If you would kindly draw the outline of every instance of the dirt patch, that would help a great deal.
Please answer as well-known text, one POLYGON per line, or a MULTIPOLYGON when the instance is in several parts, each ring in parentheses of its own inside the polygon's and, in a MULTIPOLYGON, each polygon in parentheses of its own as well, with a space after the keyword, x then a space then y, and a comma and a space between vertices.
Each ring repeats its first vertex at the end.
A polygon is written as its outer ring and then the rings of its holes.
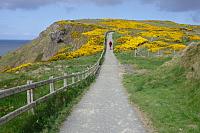
POLYGON ((144 75, 148 73, 149 71, 146 69, 137 69, 139 70, 135 70, 134 74, 137 75, 144 75))
POLYGON ((187 126, 188 128, 197 129, 198 127, 198 125, 191 124, 187 126))
POLYGON ((134 65, 128 64, 125 64, 121 65, 121 66, 124 71, 124 73, 129 74, 127 73, 131 74, 134 73, 134 65))
POLYGON ((148 73, 149 71, 145 69, 138 69, 138 67, 136 65, 132 64, 123 64, 125 65, 121 65, 122 69, 124 74, 129 74, 142 75, 148 73))

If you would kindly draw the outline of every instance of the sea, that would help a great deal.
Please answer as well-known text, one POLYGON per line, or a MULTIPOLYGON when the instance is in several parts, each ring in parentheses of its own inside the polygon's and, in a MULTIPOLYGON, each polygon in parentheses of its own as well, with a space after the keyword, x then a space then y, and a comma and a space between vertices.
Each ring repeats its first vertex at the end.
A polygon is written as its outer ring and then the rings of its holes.
POLYGON ((8 52, 13 51, 18 48, 28 43, 29 42, 31 41, 29 40, 0 40, 0 56, 1 56, 7 53, 8 52))

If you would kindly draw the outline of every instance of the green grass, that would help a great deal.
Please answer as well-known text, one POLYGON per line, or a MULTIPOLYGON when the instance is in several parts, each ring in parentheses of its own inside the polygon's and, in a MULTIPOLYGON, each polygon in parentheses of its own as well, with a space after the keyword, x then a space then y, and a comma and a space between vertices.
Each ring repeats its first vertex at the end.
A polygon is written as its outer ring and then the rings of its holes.
POLYGON ((113 40, 117 40, 119 38, 123 36, 123 35, 116 32, 114 32, 113 35, 113 40))
POLYGON ((119 60, 122 64, 131 64, 138 65, 136 66, 140 69, 154 69, 159 66, 163 64, 165 62, 170 60, 171 58, 169 57, 165 58, 167 57, 162 57, 156 58, 158 57, 154 58, 156 57, 149 58, 145 57, 139 57, 135 58, 134 55, 134 53, 132 52, 124 52, 120 53, 117 53, 116 55, 119 60))
POLYGON ((100 54, 99 54, 91 56, 83 57, 82 57, 70 60, 66 60, 51 62, 37 63, 25 70, 23 70, 19 73, 0 73, 0 89, 2 88, 6 89, 7 88, 24 84, 26 84, 27 80, 33 80, 34 82, 42 80, 47 79, 51 76, 55 76, 54 77, 63 75, 65 73, 72 73, 81 71, 88 67, 89 67, 94 64, 97 60, 99 58, 100 54))
MULTIPOLYGON (((70 112, 74 104, 77 103, 81 96, 85 91, 94 79, 94 77, 90 77, 79 85, 75 87, 69 89, 64 93, 58 94, 60 95, 53 96, 46 102, 41 104, 35 108, 35 116, 27 112, 12 120, 6 124, 0 127, 0 133, 23 133, 29 132, 29 133, 46 131, 49 132, 56 132, 59 128, 59 124, 61 124, 64 119, 70 112)), ((38 64, 21 72, 18 74, 1 74, 1 78, 0 85, 3 86, 7 85, 7 87, 11 87, 17 85, 21 85, 27 81, 31 79, 35 82, 44 79, 48 79, 48 77, 52 75, 56 76, 63 75, 64 72, 71 73, 85 70, 88 67, 92 65, 96 62, 99 57, 99 54, 93 56, 83 57, 71 60, 63 61, 59 61, 55 62, 38 64), (43 71, 43 68, 47 68, 47 67, 52 69, 47 71, 43 71), (32 73, 33 71, 37 71, 42 69, 42 71, 38 73, 32 73), (60 69, 61 71, 57 70, 60 69), (33 75, 33 77, 30 76, 33 75)), ((0 117, 26 104, 26 93, 22 93, 0 100, 0 117)), ((49 85, 44 86, 34 90, 34 99, 45 95, 49 93, 49 85)), ((55 85, 57 89, 63 86, 63 82, 57 82, 55 85)), ((68 80, 68 84, 72 81, 68 80)))
POLYGON ((123 83, 127 90, 130 95, 130 99, 133 103, 138 105, 142 111, 146 113, 150 120, 151 120, 156 131, 160 133, 200 133, 200 119, 199 115, 200 103, 200 81, 191 81, 187 80, 185 74, 186 70, 176 63, 172 65, 168 65, 160 66, 165 62, 169 60, 165 58, 135 58, 129 53, 120 53, 116 55, 120 61, 124 64, 135 64, 140 67, 137 69, 147 69, 150 71, 147 73, 142 75, 134 74, 128 74, 124 75, 123 83))

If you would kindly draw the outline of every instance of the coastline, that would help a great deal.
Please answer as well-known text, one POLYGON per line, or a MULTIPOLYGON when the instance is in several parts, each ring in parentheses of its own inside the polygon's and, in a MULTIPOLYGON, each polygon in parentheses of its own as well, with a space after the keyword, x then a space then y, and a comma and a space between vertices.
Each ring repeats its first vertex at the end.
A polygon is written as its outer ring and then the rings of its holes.
POLYGON ((1 41, 0 39, 0 56, 2 56, 9 52, 14 50, 28 43, 29 42, 31 41, 29 40, 6 40, 2 39, 1 41))

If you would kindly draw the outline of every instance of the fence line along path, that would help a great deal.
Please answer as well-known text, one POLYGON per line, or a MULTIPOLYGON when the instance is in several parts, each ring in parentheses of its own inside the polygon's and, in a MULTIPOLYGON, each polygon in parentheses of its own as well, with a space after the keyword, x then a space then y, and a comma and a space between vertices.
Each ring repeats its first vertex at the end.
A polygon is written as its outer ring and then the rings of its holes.
POLYGON ((18 108, 15 110, 1 117, 0 118, 0 125, 2 125, 6 123, 25 112, 29 111, 30 112, 34 114, 34 107, 35 107, 39 104, 48 100, 50 97, 59 93, 61 93, 66 90, 70 87, 72 87, 80 83, 89 77, 95 75, 95 77, 99 69, 105 53, 105 50, 103 50, 100 57, 96 63, 92 66, 90 68, 86 68, 86 70, 80 72, 74 73, 67 75, 65 72, 63 76, 55 77, 51 76, 49 79, 37 82, 27 81, 27 84, 25 85, 15 87, 0 91, 0 100, 4 98, 11 97, 9 96, 17 95, 21 93, 27 92, 27 104, 18 108), (38 87, 46 86, 44 85, 49 85, 49 93, 37 99, 34 99, 34 90, 40 88, 38 87), (55 88, 55 84, 59 81, 63 81, 63 87, 59 88, 55 88), (67 82, 70 80, 71 80, 71 82, 67 82))
MULTIPOLYGON (((120 68, 117 60, 112 51, 107 46, 107 50, 105 56, 105 60, 101 68, 99 76, 97 78, 96 83, 93 84, 90 89, 80 102, 74 109, 71 114, 66 120, 63 124, 60 129, 60 133, 145 133, 146 131, 142 123, 134 110, 130 104, 129 104, 127 96, 123 87, 122 82, 120 76, 120 68)), ((112 33, 108 33, 107 42, 112 41, 112 33)))

